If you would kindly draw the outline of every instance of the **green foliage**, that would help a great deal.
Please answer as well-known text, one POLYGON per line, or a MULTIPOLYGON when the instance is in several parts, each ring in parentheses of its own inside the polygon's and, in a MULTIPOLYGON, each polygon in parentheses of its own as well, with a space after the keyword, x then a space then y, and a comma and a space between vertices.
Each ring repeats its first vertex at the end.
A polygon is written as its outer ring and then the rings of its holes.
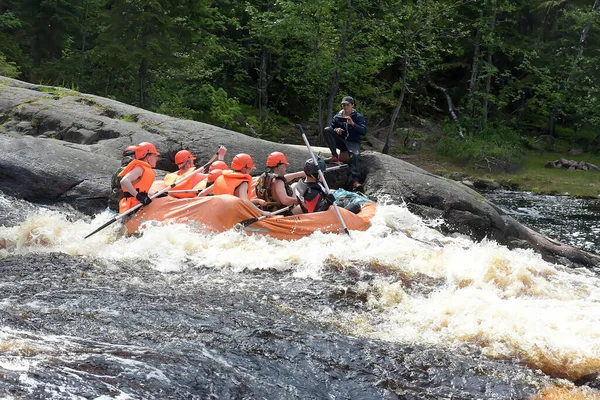
POLYGON ((57 87, 47 86, 40 86, 40 91, 43 92, 51 94, 55 97, 58 98, 62 98, 70 96, 79 96, 80 93, 77 91, 58 86, 57 87))
POLYGON ((134 114, 127 114, 123 116, 122 120, 128 122, 137 122, 137 116, 134 114))
POLYGON ((205 84, 200 86, 190 87, 170 97, 158 108, 158 112, 177 117, 204 121, 230 129, 239 129, 241 126, 239 122, 242 116, 240 104, 237 99, 229 97, 223 88, 215 88, 209 84, 205 84))
MULTIPOLYGON (((459 161, 474 163, 478 163, 483 161, 496 160, 501 162, 516 163, 521 162, 524 156, 524 151, 519 134, 513 130, 505 126, 495 126, 489 125, 478 135, 469 135, 463 140, 451 135, 446 135, 443 139, 438 142, 437 148, 440 154, 459 161)), ((451 125, 445 127, 446 130, 456 129, 451 125)))
POLYGON ((6 61, 6 57, 2 54, 0 52, 0 75, 12 78, 17 78, 20 74, 19 68, 16 64, 15 62, 8 62, 6 61))
POLYGON ((353 95, 358 101, 357 107, 367 118, 369 128, 387 126, 403 92, 402 116, 415 112, 424 118, 441 120, 448 115, 448 98, 432 84, 445 88, 458 113, 459 122, 468 137, 463 143, 445 139, 440 145, 440 150, 469 161, 490 157, 519 159, 520 143, 511 132, 534 136, 549 134, 559 138, 556 148, 593 145, 597 135, 594 127, 600 126, 600 52, 600 13, 592 8, 592 1, 526 0, 365 0, 361 1, 315 0, 259 0, 252 2, 193 0, 182 2, 171 0, 118 1, 114 0, 3 0, 0 14, 0 74, 35 82, 72 87, 178 117, 199 120, 247 133, 249 123, 261 137, 280 140, 283 135, 279 127, 291 121, 314 120, 336 111, 342 94, 353 95))

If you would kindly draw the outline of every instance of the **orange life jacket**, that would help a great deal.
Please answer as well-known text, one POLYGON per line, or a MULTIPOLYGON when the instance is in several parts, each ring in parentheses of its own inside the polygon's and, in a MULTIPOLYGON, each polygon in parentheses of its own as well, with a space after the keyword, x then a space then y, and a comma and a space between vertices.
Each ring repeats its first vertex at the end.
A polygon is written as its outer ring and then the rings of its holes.
MULTIPOLYGON (((133 182, 133 187, 139 192, 148 192, 153 184, 155 177, 155 173, 151 166, 147 162, 135 159, 134 159, 117 176, 122 177, 137 167, 143 168, 143 172, 140 178, 135 182, 133 182)), ((124 196, 119 202, 119 212, 122 213, 139 204, 139 201, 134 197, 133 197, 121 186, 124 196)))
POLYGON ((223 171, 222 175, 217 178, 214 184, 213 192, 215 195, 226 194, 234 195, 235 191, 238 186, 244 182, 248 182, 248 199, 251 199, 254 187, 252 184, 252 178, 249 174, 245 174, 235 171, 227 170, 223 171))
MULTIPOLYGON (((196 173, 194 177, 189 178, 180 184, 173 187, 171 190, 189 190, 194 189, 194 187, 205 175, 200 173, 196 173)), ((196 172, 196 168, 191 168, 183 174, 179 171, 167 174, 164 178, 164 182, 165 186, 169 186, 174 183, 183 178, 195 172, 196 172)), ((195 193, 168 193, 172 196, 178 198, 190 198, 195 197, 198 195, 195 193)))
POLYGON ((209 178, 206 178, 202 180, 197 184, 193 187, 193 189, 198 190, 202 190, 206 188, 207 187, 208 179, 209 178))

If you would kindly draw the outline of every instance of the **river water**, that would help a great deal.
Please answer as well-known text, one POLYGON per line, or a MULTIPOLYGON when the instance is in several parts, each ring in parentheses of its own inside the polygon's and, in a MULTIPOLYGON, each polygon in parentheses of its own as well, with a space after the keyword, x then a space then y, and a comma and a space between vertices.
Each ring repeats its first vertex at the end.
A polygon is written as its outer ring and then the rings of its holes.
POLYGON ((317 234, 291 242, 232 232, 207 235, 180 224, 150 227, 139 237, 123 237, 116 223, 83 241, 83 237, 113 216, 106 211, 91 219, 65 207, 42 207, 0 195, 0 399, 512 399, 600 399, 600 279, 594 271, 549 264, 531 250, 510 250, 491 241, 475 243, 463 237, 445 237, 434 229, 438 221, 425 221, 410 213, 403 204, 380 203, 371 227, 365 232, 351 232, 351 236, 317 234))
POLYGON ((485 197, 500 207, 520 222, 552 238, 581 249, 600 254, 600 199, 582 199, 566 196, 540 195, 529 192, 499 190, 486 193, 485 197))

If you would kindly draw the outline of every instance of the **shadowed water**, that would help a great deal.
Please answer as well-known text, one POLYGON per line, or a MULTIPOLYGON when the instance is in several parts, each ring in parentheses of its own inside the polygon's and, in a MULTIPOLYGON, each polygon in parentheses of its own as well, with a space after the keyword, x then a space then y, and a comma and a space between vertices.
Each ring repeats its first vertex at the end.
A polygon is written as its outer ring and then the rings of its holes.
POLYGON ((485 197, 503 209, 510 215, 522 223, 552 238, 581 249, 600 254, 600 199, 583 199, 566 196, 540 195, 529 192, 499 190, 487 193, 485 197))
POLYGON ((181 225, 150 228, 141 238, 121 237, 115 226, 85 241, 80 238, 109 218, 107 213, 90 222, 67 210, 49 210, 13 202, 21 217, 3 221, 0 233, 7 247, 0 251, 0 395, 10 398, 229 399, 422 399, 529 398, 553 390, 594 398, 600 385, 594 373, 600 370, 598 350, 600 285, 594 273, 568 270, 548 264, 529 251, 510 251, 493 243, 476 244, 461 238, 445 238, 400 206, 381 206, 369 232, 352 232, 352 237, 319 234, 291 243, 229 232, 212 236, 193 232, 181 225))

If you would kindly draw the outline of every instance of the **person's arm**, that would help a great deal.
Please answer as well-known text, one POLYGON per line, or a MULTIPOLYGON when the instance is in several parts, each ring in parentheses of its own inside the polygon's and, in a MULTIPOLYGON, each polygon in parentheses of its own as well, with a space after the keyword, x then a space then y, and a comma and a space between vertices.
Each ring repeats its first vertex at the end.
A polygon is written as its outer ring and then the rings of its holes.
POLYGON ((122 177, 120 184, 131 196, 136 197, 139 192, 133 187, 133 182, 141 178, 144 171, 142 167, 138 166, 132 170, 122 177))
POLYGON ((334 130, 337 128, 338 128, 337 123, 336 117, 334 117, 338 114, 336 113, 333 117, 330 123, 330 128, 334 130))
MULTIPOLYGON (((270 217, 272 213, 264 211, 258 208, 253 202, 249 200, 248 195, 248 182, 243 181, 240 185, 239 184, 236 188, 234 192, 234 195, 247 202, 258 212, 263 215, 269 217, 270 217)), ((263 199, 258 199, 261 200, 266 204, 263 199)))
POLYGON ((336 116, 340 115, 340 111, 334 115, 330 124, 330 128, 334 130, 338 135, 342 135, 345 131, 344 126, 343 124, 339 122, 336 116))
POLYGON ((297 203, 297 199, 294 197, 288 196, 286 192, 284 182, 277 178, 273 183, 272 188, 272 195, 274 199, 275 199, 285 206, 291 205, 297 203))
POLYGON ((361 114, 357 114, 353 117, 355 118, 350 118, 348 121, 350 125, 351 125, 353 130, 361 136, 362 136, 366 135, 367 131, 366 122, 364 118, 361 114))
POLYGON ((225 153, 226 155, 227 150, 225 146, 221 145, 218 150, 217 153, 218 158, 216 158, 220 161, 224 161, 225 153))
POLYGON ((296 179, 302 178, 306 176, 305 175, 304 171, 297 171, 299 172, 289 173, 284 175, 284 177, 288 183, 296 179))
POLYGON ((131 195, 144 205, 149 205, 152 201, 146 192, 139 192, 133 187, 133 182, 140 179, 143 174, 144 170, 143 168, 138 166, 131 171, 125 175, 121 181, 121 186, 131 195))

